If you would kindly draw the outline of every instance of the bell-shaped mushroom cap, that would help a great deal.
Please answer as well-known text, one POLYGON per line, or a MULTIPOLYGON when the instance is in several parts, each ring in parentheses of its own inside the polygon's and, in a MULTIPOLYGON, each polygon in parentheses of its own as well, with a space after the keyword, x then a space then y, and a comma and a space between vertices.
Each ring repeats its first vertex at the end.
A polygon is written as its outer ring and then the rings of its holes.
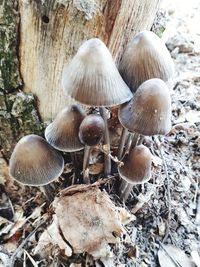
POLYGON ((120 176, 129 183, 134 184, 139 184, 143 183, 147 181, 151 178, 151 154, 148 148, 143 145, 139 145, 132 149, 130 151, 128 155, 126 155, 123 161, 124 165, 120 167, 118 167, 118 171, 120 176))
POLYGON ((45 137, 49 144, 50 144, 55 148, 61 151, 70 152, 78 151, 84 148, 84 146, 80 141, 78 136, 79 132, 79 128, 82 121, 86 115, 85 111, 79 106, 77 105, 70 105, 59 112, 55 119, 45 130, 45 137))
POLYGON ((130 88, 132 92, 135 92, 142 83, 147 80, 153 78, 159 78, 165 81, 170 88, 172 84, 172 80, 174 72, 174 65, 170 54, 162 40, 154 33, 150 31, 142 31, 135 36, 126 49, 121 61, 119 65, 119 71, 122 76, 124 80, 130 88))
POLYGON ((47 143, 45 139, 33 134, 24 137, 18 142, 11 156, 9 166, 10 175, 19 182, 26 185, 34 186, 38 186, 45 185, 53 181, 59 177, 63 171, 64 165, 64 161, 62 156, 52 147, 47 143))
POLYGON ((84 120, 82 122, 79 129, 79 137, 82 143, 89 146, 93 146, 98 144, 102 138, 104 134, 105 130, 105 123, 102 117, 98 115, 93 114, 89 114, 91 115, 86 116, 84 120))
POLYGON ((83 43, 69 65, 64 68, 62 82, 64 90, 66 93, 79 102, 87 105, 94 106, 112 106, 124 103, 130 100, 132 96, 132 94, 130 90, 121 77, 115 65, 111 55, 109 51, 103 42, 100 39, 94 38, 83 43))
POLYGON ((127 103, 122 105, 119 110, 119 119, 122 125, 126 128, 131 132, 136 132, 140 134, 149 136, 159 134, 165 135, 170 131, 171 127, 171 101, 168 87, 166 85, 162 80, 158 79, 151 79, 144 82, 138 89, 134 95, 133 99, 127 103))

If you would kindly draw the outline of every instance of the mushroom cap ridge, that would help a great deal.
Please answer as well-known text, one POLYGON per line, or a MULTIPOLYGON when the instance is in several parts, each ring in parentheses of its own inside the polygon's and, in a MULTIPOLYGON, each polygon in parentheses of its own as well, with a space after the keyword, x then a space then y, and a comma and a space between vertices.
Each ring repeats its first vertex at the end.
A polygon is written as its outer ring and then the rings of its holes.
POLYGON ((142 83, 147 80, 153 78, 159 78, 166 82, 167 86, 171 88, 174 74, 174 64, 170 54, 167 48, 162 40, 154 33, 150 31, 142 31, 135 35, 131 42, 128 45, 122 57, 122 59, 119 65, 119 71, 122 76, 124 80, 132 91, 135 92, 142 83))
POLYGON ((16 180, 21 183, 27 185, 34 186, 38 186, 45 185, 53 181, 59 177, 63 171, 64 165, 64 160, 62 156, 52 147, 46 142, 46 140, 36 135, 33 134, 22 137, 15 147, 10 159, 9 168, 10 175, 16 180))
POLYGON ((73 152, 81 150, 85 147, 84 146, 80 141, 78 136, 80 124, 85 117, 86 115, 85 111, 79 106, 77 105, 70 105, 63 109, 59 112, 54 120, 51 124, 49 124, 45 130, 45 137, 49 144, 53 146, 55 148, 61 151, 68 152, 73 152))
POLYGON ((158 79, 151 79, 146 81, 139 87, 131 101, 122 105, 119 110, 119 119, 121 124, 131 132, 135 132, 139 134, 150 136, 160 134, 165 135, 170 131, 171 127, 171 101, 168 87, 166 85, 162 80, 158 79))
POLYGON ((130 90, 120 75, 116 66, 109 51, 105 45, 100 39, 96 38, 92 38, 82 44, 77 53, 69 64, 65 66, 63 73, 62 83, 65 93, 69 95, 77 101, 83 104, 93 106, 113 106, 118 105, 124 103, 128 101, 132 98, 132 94, 130 90))

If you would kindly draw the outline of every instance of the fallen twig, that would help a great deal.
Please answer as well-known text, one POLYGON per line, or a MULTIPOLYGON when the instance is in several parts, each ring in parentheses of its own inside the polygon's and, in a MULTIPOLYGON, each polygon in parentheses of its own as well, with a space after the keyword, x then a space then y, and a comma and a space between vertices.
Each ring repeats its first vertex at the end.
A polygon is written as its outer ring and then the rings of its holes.
POLYGON ((167 191, 168 213, 168 221, 167 228, 169 228, 169 229, 166 230, 166 234, 163 240, 163 243, 167 238, 168 236, 170 231, 168 230, 170 230, 171 214, 171 199, 170 184, 168 172, 167 166, 163 153, 162 145, 159 140, 157 136, 155 136, 154 140, 160 153, 161 158, 163 163, 165 173, 167 180, 167 191))
POLYGON ((26 237, 16 250, 13 254, 10 259, 10 265, 8 266, 13 267, 14 267, 14 264, 19 253, 23 248, 26 244, 33 234, 35 234, 40 227, 44 224, 45 224, 45 221, 42 221, 30 234, 26 237))
POLYGON ((120 167, 124 165, 125 164, 121 161, 115 156, 115 157, 110 154, 112 153, 107 152, 107 151, 102 144, 101 146, 100 144, 100 151, 107 155, 108 156, 120 167))

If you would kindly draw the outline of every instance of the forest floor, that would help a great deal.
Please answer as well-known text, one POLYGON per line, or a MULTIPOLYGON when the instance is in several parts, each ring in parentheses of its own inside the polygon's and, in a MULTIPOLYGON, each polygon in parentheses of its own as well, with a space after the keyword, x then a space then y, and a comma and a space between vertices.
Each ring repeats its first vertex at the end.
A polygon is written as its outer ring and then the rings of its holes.
MULTIPOLYGON (((127 267, 136 266, 145 267, 150 266, 173 267, 200 266, 200 30, 199 26, 200 2, 196 0, 184 1, 164 1, 162 7, 166 16, 166 28, 163 37, 175 63, 176 75, 171 95, 172 101, 173 127, 167 136, 149 139, 147 144, 153 155, 153 162, 152 179, 143 186, 135 186, 131 195, 125 205, 119 201, 114 193, 115 184, 112 179, 105 187, 115 204, 125 208, 132 216, 129 223, 125 227, 127 238, 116 245, 111 245, 112 255, 112 260, 96 261, 96 266, 110 266, 127 267)), ((60 254, 58 248, 46 259, 33 254, 33 250, 37 245, 42 232, 51 224, 53 211, 52 207, 48 208, 42 193, 38 189, 20 186, 9 177, 7 163, 0 156, 0 267, 17 266, 40 266, 68 266, 72 267, 93 266, 94 261, 83 253, 66 259, 63 252, 60 254)), ((64 188, 63 181, 61 178, 54 186, 55 194, 59 192, 59 187, 64 188)), ((71 164, 66 164, 65 175, 71 176, 71 164)))

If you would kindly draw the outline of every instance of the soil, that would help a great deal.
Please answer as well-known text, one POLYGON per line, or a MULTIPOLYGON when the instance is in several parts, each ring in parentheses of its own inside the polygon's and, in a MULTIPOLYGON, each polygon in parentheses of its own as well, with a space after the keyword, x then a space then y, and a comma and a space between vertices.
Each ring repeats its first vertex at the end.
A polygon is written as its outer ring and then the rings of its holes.
MULTIPOLYGON (((153 267, 160 266, 189 266, 177 260, 177 254, 175 250, 166 254, 171 260, 171 264, 165 265, 159 254, 167 244, 172 244, 174 249, 178 248, 192 261, 191 266, 200 266, 198 255, 200 255, 200 171, 200 65, 200 33, 199 26, 200 2, 196 0, 182 1, 162 1, 161 10, 165 15, 166 29, 162 37, 170 51, 175 64, 176 74, 171 94, 172 102, 173 126, 168 136, 150 138, 145 142, 153 155, 152 179, 143 186, 135 186, 126 204, 126 209, 136 216, 134 221, 126 225, 128 237, 125 241, 116 246, 111 246, 114 253, 114 266, 123 267, 140 266, 144 267, 149 266, 153 267)), ((1 156, 0 159, 0 266, 10 266, 10 258, 15 259, 15 266, 86 266, 86 255, 76 255, 66 260, 58 248, 46 259, 41 259, 33 255, 32 251, 36 247, 40 235, 51 222, 52 214, 52 208, 46 205, 44 196, 39 189, 20 186, 9 177, 7 164, 1 156), (25 238, 31 233, 30 239, 25 238), (20 246, 25 239, 24 246, 20 246), (19 253, 15 255, 17 247, 19 253), (37 228, 43 222, 41 227, 37 228)), ((52 187, 55 195, 72 181, 64 182, 65 177, 72 179, 72 166, 67 156, 64 175, 52 187)), ((113 178, 110 186, 106 187, 116 205, 125 206, 115 195, 115 185, 113 178)), ((102 262, 96 262, 96 266, 104 266, 102 262)), ((102 163, 96 167, 102 168, 102 163)), ((92 263, 87 266, 93 266, 93 260, 92 263)), ((98 168, 95 173, 98 174, 98 168)))

